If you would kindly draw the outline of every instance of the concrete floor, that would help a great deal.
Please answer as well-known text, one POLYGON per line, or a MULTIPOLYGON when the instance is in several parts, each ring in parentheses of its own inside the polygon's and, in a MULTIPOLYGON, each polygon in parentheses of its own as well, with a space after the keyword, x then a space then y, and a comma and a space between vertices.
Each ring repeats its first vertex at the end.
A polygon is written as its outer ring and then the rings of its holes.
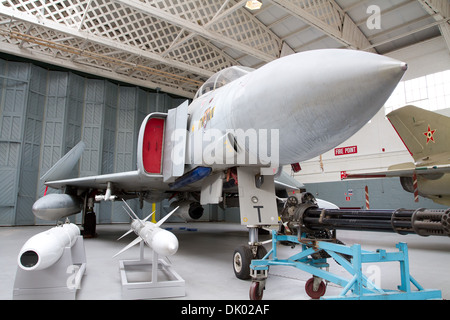
MULTIPOLYGON (((232 269, 232 255, 236 247, 247 242, 248 234, 246 227, 231 223, 205 223, 176 224, 166 223, 165 227, 170 227, 180 242, 178 253, 170 258, 176 271, 185 281, 186 295, 175 300, 248 300, 251 281, 243 281, 236 278, 232 269), (189 228, 191 231, 179 228, 189 228)), ((358 243, 367 250, 385 249, 389 252, 396 251, 395 244, 399 242, 408 242, 411 275, 426 289, 440 289, 444 299, 450 299, 450 274, 448 267, 450 263, 450 239, 445 237, 421 237, 412 235, 402 236, 396 234, 361 232, 339 231, 337 237, 347 245, 358 243)), ((134 247, 116 258, 111 257, 134 239, 134 235, 130 235, 118 241, 115 240, 129 229, 129 224, 115 224, 97 226, 98 238, 84 240, 87 263, 87 270, 77 294, 77 300, 121 299, 121 282, 119 270, 119 260, 135 259, 139 257, 139 246, 134 247)), ((0 299, 7 300, 12 299, 13 288, 17 265, 17 256, 21 248, 28 238, 51 227, 34 226, 32 227, 0 227, 0 299)), ((305 282, 312 276, 295 268, 271 266, 264 294, 264 300, 310 300, 304 291, 305 282)), ((384 263, 375 268, 365 264, 363 270, 381 276, 381 288, 395 289, 400 282, 398 263, 384 263)), ((299 248, 292 249, 280 245, 278 257, 283 258, 298 252, 299 248)), ((330 270, 342 276, 349 275, 330 258, 330 270)), ((326 295, 338 295, 343 289, 331 283, 327 287, 326 295)), ((151 258, 151 249, 145 247, 145 258, 151 258)), ((260 240, 268 239, 269 235, 263 235, 260 240)))

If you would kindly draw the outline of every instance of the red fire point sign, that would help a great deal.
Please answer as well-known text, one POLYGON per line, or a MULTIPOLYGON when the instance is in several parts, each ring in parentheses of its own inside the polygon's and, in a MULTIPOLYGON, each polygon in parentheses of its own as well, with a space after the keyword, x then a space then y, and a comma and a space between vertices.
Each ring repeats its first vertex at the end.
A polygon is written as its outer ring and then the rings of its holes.
POLYGON ((335 153, 335 156, 346 155, 352 154, 356 154, 357 152, 357 146, 348 146, 350 147, 346 147, 336 148, 334 149, 335 153))

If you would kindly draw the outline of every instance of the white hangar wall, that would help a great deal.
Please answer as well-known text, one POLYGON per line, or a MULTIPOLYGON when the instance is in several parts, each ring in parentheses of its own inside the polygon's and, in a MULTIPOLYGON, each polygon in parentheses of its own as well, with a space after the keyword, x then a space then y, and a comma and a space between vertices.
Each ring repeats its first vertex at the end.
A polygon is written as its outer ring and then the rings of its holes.
MULTIPOLYGON (((73 176, 84 176, 126 171, 136 169, 136 159, 137 137, 141 122, 148 113, 156 111, 165 112, 169 109, 177 106, 185 100, 174 98, 166 94, 149 92, 136 87, 122 86, 105 80, 91 79, 69 72, 48 70, 29 63, 0 60, 0 226, 48 224, 49 222, 35 218, 31 210, 32 204, 44 194, 45 188, 39 178, 68 151, 82 139, 87 145, 79 165, 73 170, 73 176)), ((120 204, 104 203, 95 205, 98 223, 123 222, 129 221, 120 204)), ((81 215, 77 214, 72 220, 81 223, 81 215)), ((137 200, 132 205, 137 209, 137 200)), ((57 191, 49 189, 48 193, 57 191)))
POLYGON ((420 197, 419 202, 415 204, 413 194, 404 191, 398 178, 345 180, 341 180, 341 175, 343 171, 351 173, 374 172, 384 170, 391 165, 412 161, 412 158, 385 116, 383 108, 371 121, 356 134, 341 145, 317 158, 301 163, 302 171, 294 176, 304 184, 306 190, 319 198, 332 202, 342 208, 365 208, 366 197, 364 188, 368 186, 370 209, 395 209, 403 207, 411 209, 423 207, 430 208, 445 208, 428 199, 420 197))
MULTIPOLYGON (((362 172, 371 172, 385 170, 391 165, 400 163, 414 161, 385 116, 387 109, 382 108, 367 125, 352 137, 340 145, 319 157, 301 163, 302 170, 293 176, 305 185, 306 189, 318 197, 332 202, 341 207, 360 208, 365 208, 365 187, 368 186, 370 207, 374 209, 393 209, 401 207, 414 208, 424 207, 431 208, 444 208, 428 199, 420 197, 419 203, 415 203, 413 195, 404 191, 398 178, 354 180, 341 180, 341 171, 362 172)), ((388 56, 407 62, 409 67, 407 72, 402 80, 407 81, 446 70, 450 70, 450 52, 443 39, 439 37, 392 53, 388 56), (425 55, 424 47, 428 47, 425 55)), ((446 116, 450 115, 450 109, 438 111, 446 116)), ((426 101, 417 101, 419 106, 426 105, 426 101)), ((446 95, 448 106, 450 108, 450 95, 446 95)), ((450 94, 450 87, 446 87, 446 92, 450 94)), ((290 167, 284 169, 289 171, 290 167)))
POLYGON ((409 80, 450 69, 450 51, 443 37, 437 37, 430 40, 407 47, 387 54, 387 56, 406 62, 408 65, 408 70, 402 80, 409 80))

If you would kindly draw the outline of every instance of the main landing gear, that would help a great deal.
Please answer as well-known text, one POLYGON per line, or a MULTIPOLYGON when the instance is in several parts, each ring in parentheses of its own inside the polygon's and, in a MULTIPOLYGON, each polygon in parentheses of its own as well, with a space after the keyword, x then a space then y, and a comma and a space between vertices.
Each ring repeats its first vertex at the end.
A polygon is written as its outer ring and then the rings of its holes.
POLYGON ((85 201, 83 208, 83 224, 82 222, 83 229, 81 232, 83 236, 83 238, 93 238, 97 237, 96 228, 96 215, 94 211, 94 198, 92 197, 87 197, 86 196, 85 201))

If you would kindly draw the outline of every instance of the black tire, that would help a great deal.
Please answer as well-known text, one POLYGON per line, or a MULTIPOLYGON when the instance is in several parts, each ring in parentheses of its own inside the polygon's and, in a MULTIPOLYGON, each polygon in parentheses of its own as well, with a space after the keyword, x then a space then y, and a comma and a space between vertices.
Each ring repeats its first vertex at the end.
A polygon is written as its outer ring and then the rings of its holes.
POLYGON ((258 248, 256 256, 255 260, 256 259, 260 260, 264 258, 264 257, 268 252, 266 248, 262 245, 261 244, 258 248))
POLYGON ((233 257, 233 268, 236 278, 243 280, 247 280, 251 278, 250 273, 250 267, 251 261, 253 257, 252 251, 249 246, 242 245, 237 248, 234 252, 233 257))

